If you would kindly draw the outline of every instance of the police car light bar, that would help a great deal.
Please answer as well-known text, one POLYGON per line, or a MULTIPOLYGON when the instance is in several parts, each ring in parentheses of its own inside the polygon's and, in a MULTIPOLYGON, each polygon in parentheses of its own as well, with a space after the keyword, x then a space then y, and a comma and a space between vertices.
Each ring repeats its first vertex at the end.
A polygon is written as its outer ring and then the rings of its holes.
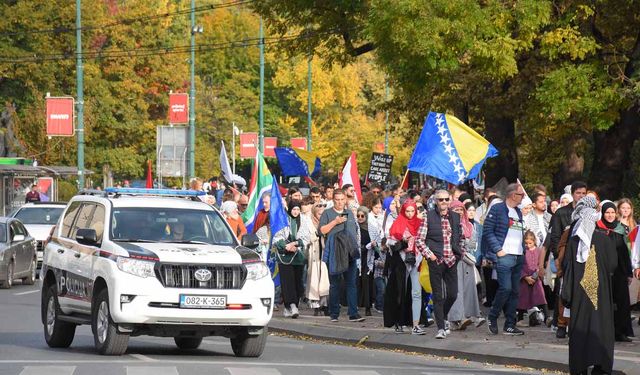
POLYGON ((141 195, 146 195, 169 196, 192 197, 196 197, 201 196, 207 194, 203 191, 187 190, 161 189, 131 188, 115 188, 112 187, 104 189, 105 193, 114 194, 141 195))

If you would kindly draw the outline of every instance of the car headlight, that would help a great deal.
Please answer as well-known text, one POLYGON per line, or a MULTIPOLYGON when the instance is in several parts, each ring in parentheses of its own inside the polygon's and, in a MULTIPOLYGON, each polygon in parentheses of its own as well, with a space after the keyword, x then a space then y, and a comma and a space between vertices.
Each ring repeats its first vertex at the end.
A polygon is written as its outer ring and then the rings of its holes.
POLYGON ((247 272, 247 279, 252 280, 258 280, 267 276, 270 274, 269 268, 261 261, 253 263, 246 263, 245 265, 247 272))
POLYGON ((117 266, 121 271, 144 278, 149 277, 155 277, 155 273, 154 270, 155 262, 136 259, 125 257, 117 257, 117 266))

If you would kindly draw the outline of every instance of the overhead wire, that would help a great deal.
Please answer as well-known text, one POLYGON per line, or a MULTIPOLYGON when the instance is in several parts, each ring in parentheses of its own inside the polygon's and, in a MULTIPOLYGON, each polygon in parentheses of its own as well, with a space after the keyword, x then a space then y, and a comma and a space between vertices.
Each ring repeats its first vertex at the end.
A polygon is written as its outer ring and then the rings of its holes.
POLYGON ((244 5, 254 2, 256 0, 238 0, 225 3, 200 6, 193 8, 185 8, 176 11, 138 17, 134 17, 99 25, 89 25, 78 28, 74 26, 59 26, 54 28, 44 29, 23 30, 8 32, 0 32, 0 37, 5 36, 14 36, 28 34, 49 34, 74 33, 78 30, 87 31, 105 29, 123 25, 129 25, 138 22, 142 22, 181 15, 186 14, 195 13, 244 5))
MULTIPOLYGON (((84 59, 110 59, 143 57, 174 54, 190 53, 192 49, 197 52, 202 52, 235 48, 243 48, 260 45, 261 41, 260 38, 254 37, 234 41, 214 43, 202 43, 193 47, 190 45, 168 46, 151 46, 125 50, 89 51, 82 52, 81 55, 84 59)), ((10 56, 0 56, 0 63, 28 63, 50 61, 71 60, 77 58, 77 53, 70 53, 34 55, 10 56)), ((262 42, 265 45, 271 45, 284 43, 297 40, 304 40, 319 35, 336 33, 339 29, 330 29, 328 30, 311 32, 307 31, 295 35, 278 37, 263 37, 262 42)))

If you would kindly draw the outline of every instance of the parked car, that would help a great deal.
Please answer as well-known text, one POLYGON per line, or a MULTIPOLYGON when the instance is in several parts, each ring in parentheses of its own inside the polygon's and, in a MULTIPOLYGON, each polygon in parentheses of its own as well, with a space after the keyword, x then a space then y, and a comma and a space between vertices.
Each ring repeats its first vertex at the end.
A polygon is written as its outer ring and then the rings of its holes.
POLYGON ((6 217, 0 217, 0 287, 4 289, 8 289, 12 287, 14 279, 22 279, 23 284, 32 285, 35 283, 37 270, 36 241, 28 232, 22 223, 17 219, 6 217))
POLYGON ((9 216, 19 219, 26 228, 29 233, 34 237, 37 242, 37 268, 40 269, 43 257, 44 244, 65 208, 67 202, 31 202, 22 206, 9 216))

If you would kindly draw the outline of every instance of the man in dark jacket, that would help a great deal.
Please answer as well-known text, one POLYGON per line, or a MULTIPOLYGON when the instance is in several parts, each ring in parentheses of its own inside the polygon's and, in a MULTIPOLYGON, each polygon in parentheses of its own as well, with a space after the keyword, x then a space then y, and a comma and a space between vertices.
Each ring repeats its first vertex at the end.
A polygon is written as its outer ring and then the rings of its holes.
POLYGON ((506 201, 493 206, 488 213, 484 223, 482 239, 483 251, 486 245, 486 258, 493 263, 497 273, 498 289, 488 316, 488 327, 490 334, 498 334, 497 321, 500 312, 504 309, 506 319, 503 334, 508 335, 521 335, 525 333, 516 327, 516 311, 519 295, 519 286, 523 261, 524 247, 523 242, 524 224, 521 211, 518 207, 525 194, 523 187, 519 184, 511 184, 506 188, 506 201))
POLYGON ((446 190, 438 190, 435 195, 437 206, 435 210, 430 210, 419 229, 416 240, 416 249, 421 252, 428 262, 436 323, 438 327, 437 339, 445 339, 449 330, 448 324, 445 319, 456 300, 458 291, 457 270, 457 263, 463 255, 461 243, 463 239, 460 216, 456 213, 449 210, 450 196, 446 190))
MULTIPOLYGON (((587 192, 587 184, 581 181, 576 181, 571 186, 571 192, 573 200, 571 203, 558 209, 551 219, 550 226, 550 239, 549 252, 553 255, 556 260, 559 256, 558 249, 563 232, 572 224, 572 216, 576 203, 585 196, 587 192)), ((561 282, 556 282, 554 288, 554 293, 556 296, 556 304, 557 308, 554 309, 554 315, 553 324, 557 327, 556 338, 566 338, 566 331, 568 324, 568 319, 563 316, 564 307, 559 296, 561 286, 561 282)))

